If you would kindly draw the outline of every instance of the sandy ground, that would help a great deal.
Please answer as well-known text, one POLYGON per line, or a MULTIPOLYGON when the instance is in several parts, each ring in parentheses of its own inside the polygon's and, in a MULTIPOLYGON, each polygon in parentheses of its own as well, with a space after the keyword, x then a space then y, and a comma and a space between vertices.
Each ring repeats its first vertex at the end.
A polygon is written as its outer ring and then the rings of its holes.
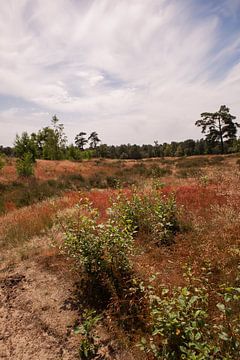
POLYGON ((79 316, 72 300, 72 289, 73 285, 67 275, 60 271, 53 256, 43 257, 38 257, 29 259, 13 264, 2 263, 0 275, 0 359, 29 360, 42 359, 55 360, 60 359, 69 360, 78 358, 78 352, 79 338, 74 334, 73 330, 74 324, 79 316))

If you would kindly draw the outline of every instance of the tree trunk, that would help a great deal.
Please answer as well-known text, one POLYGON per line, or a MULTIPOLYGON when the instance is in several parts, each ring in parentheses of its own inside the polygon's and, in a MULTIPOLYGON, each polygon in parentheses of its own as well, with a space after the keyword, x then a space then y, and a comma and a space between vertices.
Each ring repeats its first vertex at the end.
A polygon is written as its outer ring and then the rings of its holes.
POLYGON ((223 136, 222 132, 221 121, 220 117, 218 117, 219 125, 219 132, 221 144, 221 154, 224 154, 224 149, 223 136))

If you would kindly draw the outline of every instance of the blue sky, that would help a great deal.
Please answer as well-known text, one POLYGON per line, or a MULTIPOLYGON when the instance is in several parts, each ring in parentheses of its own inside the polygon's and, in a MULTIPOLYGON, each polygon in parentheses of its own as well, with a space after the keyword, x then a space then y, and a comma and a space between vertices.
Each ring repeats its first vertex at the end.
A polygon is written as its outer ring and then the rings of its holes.
POLYGON ((71 142, 79 131, 97 131, 102 141, 110 144, 131 143, 151 143, 155 140, 161 142, 191 138, 199 138, 201 134, 194 124, 202 111, 216 111, 222 103, 228 105, 232 113, 239 118, 240 112, 240 0, 79 0, 10 0, 1 2, 0 16, 0 144, 11 145, 16 134, 26 130, 31 132, 49 124, 52 116, 56 114, 65 125, 65 130, 71 142))

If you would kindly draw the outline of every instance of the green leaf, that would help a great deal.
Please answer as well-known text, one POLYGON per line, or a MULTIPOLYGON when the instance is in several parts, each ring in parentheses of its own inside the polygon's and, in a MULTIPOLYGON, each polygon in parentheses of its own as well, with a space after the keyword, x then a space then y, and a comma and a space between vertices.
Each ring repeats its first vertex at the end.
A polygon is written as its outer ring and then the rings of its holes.
POLYGON ((201 338, 201 334, 202 333, 198 332, 197 333, 195 336, 195 340, 199 340, 201 338))
POLYGON ((74 334, 79 334, 81 331, 80 327, 78 326, 76 326, 73 330, 74 334))
POLYGON ((219 334, 219 338, 225 341, 228 341, 229 339, 228 334, 224 332, 220 333, 219 334))
POLYGON ((219 303, 218 302, 217 307, 221 312, 225 313, 225 305, 221 303, 219 303))

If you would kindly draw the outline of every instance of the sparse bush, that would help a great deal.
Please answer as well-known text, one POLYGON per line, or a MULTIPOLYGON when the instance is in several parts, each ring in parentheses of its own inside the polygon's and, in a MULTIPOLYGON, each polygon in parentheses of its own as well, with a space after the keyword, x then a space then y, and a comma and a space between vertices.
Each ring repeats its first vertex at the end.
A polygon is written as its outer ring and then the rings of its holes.
POLYGON ((107 176, 106 180, 107 182, 107 186, 111 188, 119 188, 120 186, 120 180, 118 178, 111 176, 107 176))
POLYGON ((102 172, 98 172, 98 173, 92 175, 88 178, 88 182, 91 188, 107 188, 106 174, 102 172))
POLYGON ((151 177, 152 175, 155 178, 161 177, 169 175, 171 175, 172 172, 171 171, 169 168, 165 168, 154 165, 150 168, 151 177))
POLYGON ((17 160, 16 165, 16 169, 19 176, 25 177, 29 177, 33 175, 34 175, 34 166, 32 158, 32 155, 29 153, 25 153, 22 158, 17 160))
POLYGON ((154 190, 158 190, 162 189, 165 185, 165 183, 161 182, 158 178, 154 178, 152 181, 152 186, 154 190))
POLYGON ((97 355, 100 348, 100 344, 98 340, 98 337, 95 331, 96 324, 101 320, 102 316, 95 314, 97 313, 93 310, 85 310, 83 313, 82 317, 82 321, 81 325, 75 327, 74 332, 76 334, 80 333, 82 336, 82 338, 80 342, 79 350, 79 354, 81 359, 91 359, 96 358, 97 355))

